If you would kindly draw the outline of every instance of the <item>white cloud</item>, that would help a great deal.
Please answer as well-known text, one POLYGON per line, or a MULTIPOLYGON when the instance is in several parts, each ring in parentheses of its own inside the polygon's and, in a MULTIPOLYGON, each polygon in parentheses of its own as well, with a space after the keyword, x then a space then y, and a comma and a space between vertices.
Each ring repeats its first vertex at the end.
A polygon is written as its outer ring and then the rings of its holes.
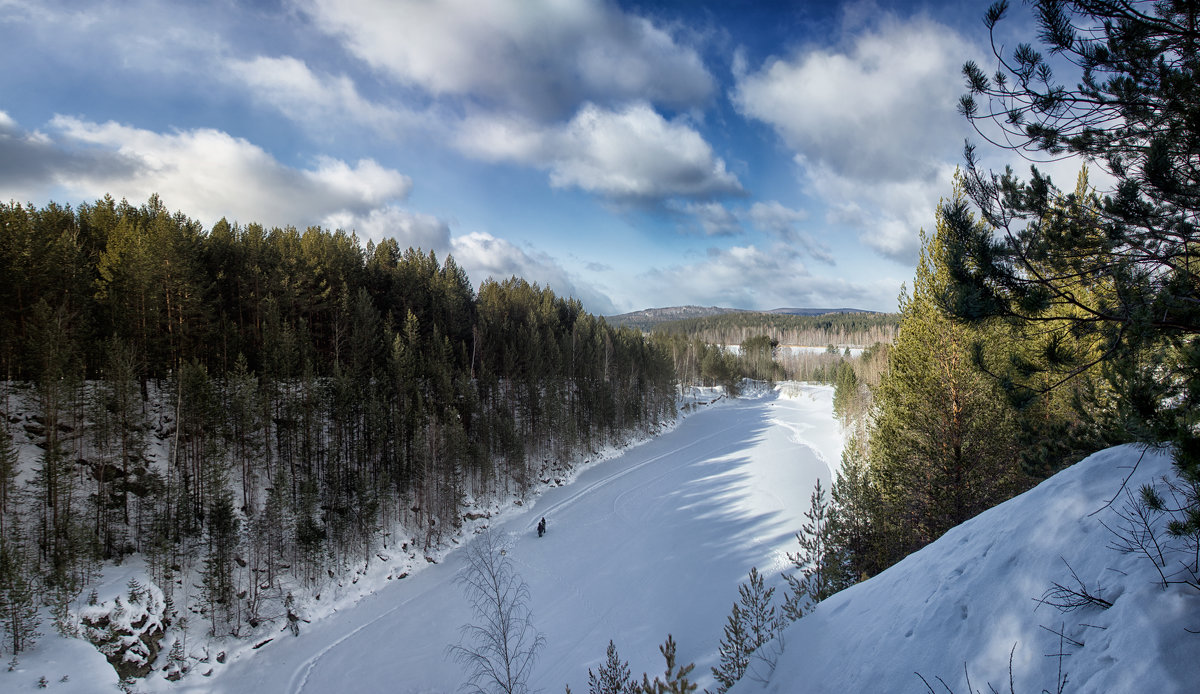
POLYGON ((451 249, 450 230, 448 223, 432 215, 410 211, 391 205, 373 209, 365 214, 340 211, 327 216, 321 224, 327 228, 353 231, 364 242, 369 239, 377 242, 388 238, 395 239, 402 248, 410 247, 444 254, 451 249))
POLYGON ((466 96, 515 109, 527 115, 556 118, 572 111, 583 101, 610 103, 640 98, 675 107, 692 107, 710 98, 715 84, 695 50, 678 43, 669 33, 644 19, 623 13, 616 5, 596 0, 444 0, 436 3, 419 0, 296 0, 320 28, 341 39, 352 54, 402 84, 419 87, 434 95, 466 96))
POLYGON ((258 56, 248 60, 228 59, 224 64, 226 73, 245 88, 252 98, 276 108, 287 117, 319 132, 343 126, 347 123, 366 126, 377 132, 393 136, 401 135, 415 128, 432 126, 432 117, 397 106, 389 106, 369 101, 360 94, 352 79, 345 75, 330 75, 314 73, 304 61, 291 56, 277 57, 258 56))
POLYGON ((556 261, 546 254, 526 251, 506 240, 497 238, 485 232, 474 232, 453 238, 451 250, 456 263, 466 271, 477 287, 485 280, 490 278, 500 281, 514 276, 549 287, 560 296, 573 297, 581 301, 589 312, 602 315, 616 313, 612 300, 600 291, 578 282, 556 261))
POLYGON ((666 120, 646 103, 635 103, 613 111, 590 103, 584 105, 567 124, 559 126, 543 126, 526 119, 479 115, 467 119, 461 127, 458 145, 465 153, 488 160, 512 161, 548 170, 551 184, 556 187, 574 187, 616 199, 660 199, 675 196, 701 197, 742 192, 740 183, 701 135, 682 119, 666 120))
POLYGON ((948 156, 957 157, 970 126, 956 112, 957 99, 964 90, 958 76, 962 62, 975 55, 975 49, 950 28, 924 17, 903 21, 886 14, 875 27, 858 32, 841 49, 812 49, 799 52, 786 59, 772 58, 758 71, 741 75, 732 96, 741 113, 771 125, 789 147, 811 161, 828 166, 839 173, 868 181, 905 179, 930 172, 930 167, 948 156))
POLYGON ((861 240, 881 255, 906 265, 915 263, 919 247, 918 229, 932 231, 938 202, 950 194, 956 164, 951 161, 939 162, 929 176, 878 182, 868 185, 853 176, 841 174, 826 165, 811 165, 804 168, 804 179, 808 186, 820 196, 835 203, 827 214, 826 221, 831 224, 841 224, 857 229, 861 240))
POLYGON ((111 122, 101 124, 59 115, 49 123, 50 141, 39 144, 40 151, 49 156, 52 166, 42 171, 39 193, 48 194, 60 189, 74 199, 87 199, 109 194, 137 201, 158 193, 165 203, 209 224, 221 217, 271 225, 314 225, 337 213, 364 214, 377 207, 404 199, 411 188, 410 178, 366 158, 353 164, 327 157, 317 159, 315 168, 297 169, 286 166, 256 145, 218 130, 200 129, 160 133, 111 122))
POLYGON ((818 261, 833 266, 835 261, 828 244, 818 241, 810 234, 800 230, 800 225, 808 221, 809 211, 789 208, 773 200, 766 202, 760 201, 753 204, 745 215, 748 220, 755 228, 772 235, 784 242, 799 245, 809 256, 818 261))
POLYGON ((786 207, 777 201, 764 202, 760 201, 753 203, 748 212, 748 217, 757 228, 771 233, 784 241, 795 240, 798 236, 798 226, 809 218, 809 213, 805 210, 797 210, 786 207))
POLYGON ((12 200, 20 202, 32 201, 51 185, 57 172, 68 171, 78 175, 98 165, 109 169, 118 162, 96 162, 85 153, 74 153, 61 150, 43 133, 36 131, 26 131, 6 112, 0 110, 0 198, 5 202, 12 200))
POLYGON ((689 202, 681 204, 674 203, 669 206, 691 219, 698 230, 705 236, 732 236, 742 234, 744 230, 738 215, 723 204, 718 202, 689 202))
POLYGON ((785 58, 772 58, 756 71, 748 71, 742 63, 732 98, 741 113, 770 125, 794 154, 802 182, 811 194, 824 200, 828 209, 827 222, 853 226, 867 245, 884 256, 906 265, 915 262, 919 228, 931 228, 938 199, 950 191, 950 177, 971 128, 955 109, 963 87, 957 76, 962 63, 979 51, 950 28, 922 15, 904 21, 891 14, 876 15, 868 26, 849 16, 845 42, 833 48, 810 47, 785 58))
POLYGON ((720 202, 681 202, 672 200, 667 202, 666 208, 681 217, 680 230, 686 233, 692 232, 711 237, 744 235, 753 229, 789 246, 794 251, 802 250, 809 258, 828 265, 836 264, 828 244, 815 240, 811 234, 800 230, 800 225, 809 219, 808 211, 789 208, 776 201, 757 201, 748 208, 740 207, 731 208, 720 202))

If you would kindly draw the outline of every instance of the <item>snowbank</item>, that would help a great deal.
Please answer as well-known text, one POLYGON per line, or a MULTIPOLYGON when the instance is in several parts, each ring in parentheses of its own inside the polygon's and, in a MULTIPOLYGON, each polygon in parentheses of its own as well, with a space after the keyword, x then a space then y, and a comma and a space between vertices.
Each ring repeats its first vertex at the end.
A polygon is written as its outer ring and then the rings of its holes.
MULTIPOLYGON (((1109 546, 1119 539, 1105 527, 1120 528, 1124 496, 1106 506, 1132 471, 1127 487, 1135 492, 1141 485, 1159 483, 1172 473, 1168 454, 1125 445, 1098 453, 1019 496, 972 519, 880 575, 835 595, 784 632, 784 652, 767 683, 744 679, 734 692, 928 692, 917 672, 942 693, 939 677, 955 692, 968 692, 965 672, 970 674, 971 690, 988 691, 988 683, 1007 693, 1010 651, 1015 692, 1055 691, 1060 662, 1070 692, 1195 692, 1200 681, 1200 636, 1184 631, 1200 629, 1200 591, 1184 584, 1163 588, 1157 568, 1143 556, 1119 552, 1109 546), (1089 605, 1067 613, 1038 602, 1054 582, 1077 588, 1071 569, 1092 593, 1112 603, 1112 608, 1089 605)), ((1182 555, 1168 556, 1166 564, 1177 569, 1182 555)))

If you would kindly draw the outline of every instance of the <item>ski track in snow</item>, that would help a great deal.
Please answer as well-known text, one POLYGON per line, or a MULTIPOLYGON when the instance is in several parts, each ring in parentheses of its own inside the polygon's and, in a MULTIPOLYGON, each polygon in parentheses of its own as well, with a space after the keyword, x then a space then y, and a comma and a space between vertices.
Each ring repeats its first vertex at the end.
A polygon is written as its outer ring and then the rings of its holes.
POLYGON ((375 618, 361 625, 334 641, 302 663, 290 680, 288 691, 298 694, 303 691, 313 668, 322 657, 346 641, 352 638, 368 627, 385 618, 406 606, 419 596, 413 596, 385 611, 375 618))
POLYGON ((696 440, 622 469, 588 485, 571 496, 544 509, 543 515, 549 515, 572 504, 580 498, 591 493, 651 464, 699 445, 735 428, 736 424, 722 429, 696 440))

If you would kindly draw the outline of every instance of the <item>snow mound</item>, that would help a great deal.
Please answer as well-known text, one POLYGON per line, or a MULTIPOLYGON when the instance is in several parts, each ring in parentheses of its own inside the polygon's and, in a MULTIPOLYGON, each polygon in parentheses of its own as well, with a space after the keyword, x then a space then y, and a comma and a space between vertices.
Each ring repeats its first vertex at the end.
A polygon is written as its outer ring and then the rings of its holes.
MULTIPOLYGON (((1200 590, 1178 583, 1165 587, 1154 563, 1141 554, 1118 551, 1118 531, 1128 525, 1120 516, 1130 498, 1117 492, 1128 475, 1127 489, 1135 494, 1142 484, 1162 485, 1173 476, 1169 454, 1128 445, 1102 451, 1047 480, 1035 488, 968 521, 881 574, 831 597, 783 633, 784 651, 769 679, 745 677, 734 692, 927 692, 922 676, 937 691, 968 692, 967 677, 972 691, 1009 691, 1009 656, 1015 692, 1056 691, 1060 665, 1068 692, 1195 692, 1200 676, 1200 636, 1185 630, 1200 630, 1200 590), (1067 612, 1039 602, 1054 583, 1080 589, 1080 580, 1088 592, 1112 604, 1108 609, 1092 603, 1067 612)), ((1178 573, 1188 557, 1183 547, 1164 551, 1165 574, 1178 573)), ((1167 519, 1161 517, 1154 524, 1160 533, 1167 519)))

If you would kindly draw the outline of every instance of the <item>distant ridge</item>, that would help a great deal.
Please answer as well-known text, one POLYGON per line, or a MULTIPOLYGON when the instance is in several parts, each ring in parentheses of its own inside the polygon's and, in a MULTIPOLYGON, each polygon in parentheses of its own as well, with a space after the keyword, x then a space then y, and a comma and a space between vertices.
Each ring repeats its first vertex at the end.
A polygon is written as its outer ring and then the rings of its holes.
POLYGON ((756 313, 807 316, 816 316, 834 313, 873 313, 865 310, 850 308, 779 308, 763 311, 718 307, 705 307, 689 305, 672 307, 653 308, 605 317, 608 322, 615 325, 625 325, 644 330, 651 328, 662 323, 693 318, 701 318, 732 313, 756 313))

